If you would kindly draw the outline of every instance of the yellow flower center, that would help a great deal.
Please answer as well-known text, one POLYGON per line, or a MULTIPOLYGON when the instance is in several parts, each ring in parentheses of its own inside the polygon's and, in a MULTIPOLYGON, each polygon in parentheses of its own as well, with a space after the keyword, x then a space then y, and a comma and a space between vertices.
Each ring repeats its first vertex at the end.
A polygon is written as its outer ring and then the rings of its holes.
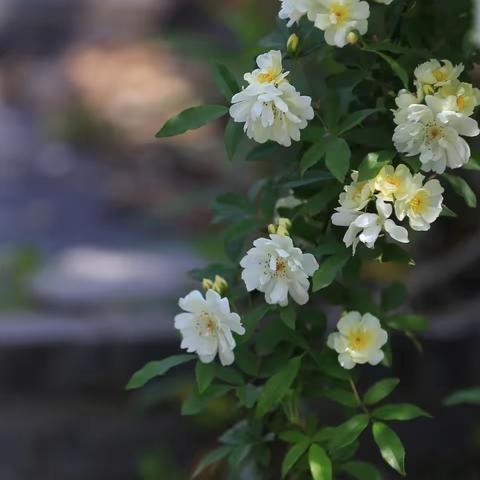
POLYGON ((355 329, 350 331, 347 337, 348 344, 350 349, 356 351, 360 351, 364 350, 368 348, 373 344, 374 338, 371 332, 367 330, 359 329, 355 329))
POLYGON ((458 109, 460 110, 464 109, 466 101, 464 96, 460 95, 456 97, 456 104, 458 109))
POLYGON ((286 261, 280 258, 278 258, 276 262, 276 270, 275 270, 277 275, 285 275, 287 265, 286 261))
POLYGON ((257 81, 261 83, 267 83, 274 82, 278 76, 279 74, 277 71, 272 68, 270 68, 267 72, 263 73, 260 73, 257 77, 257 81))
POLYGON ((205 336, 209 336, 217 334, 217 323, 215 319, 208 312, 204 311, 200 315, 200 320, 198 324, 200 335, 205 336))
POLYGON ((409 202, 410 209, 417 215, 421 215, 427 209, 428 205, 428 195, 426 191, 420 189, 416 194, 409 202))
POLYGON ((440 69, 433 70, 432 73, 435 78, 438 81, 436 82, 441 82, 445 81, 448 77, 448 75, 446 71, 442 68, 438 68, 440 69))
POLYGON ((349 12, 348 8, 344 5, 337 3, 335 3, 331 5, 330 10, 330 17, 333 23, 340 25, 344 23, 348 20, 349 12))
POLYGON ((397 177, 393 175, 390 175, 385 178, 385 182, 397 188, 399 188, 401 183, 400 179, 397 177))
POLYGON ((429 141, 433 141, 439 139, 443 134, 443 128, 437 125, 433 125, 429 127, 428 126, 426 134, 429 141))
POLYGON ((361 198, 363 190, 366 184, 366 183, 364 180, 363 182, 359 182, 354 186, 352 194, 352 199, 356 201, 359 201, 361 198))

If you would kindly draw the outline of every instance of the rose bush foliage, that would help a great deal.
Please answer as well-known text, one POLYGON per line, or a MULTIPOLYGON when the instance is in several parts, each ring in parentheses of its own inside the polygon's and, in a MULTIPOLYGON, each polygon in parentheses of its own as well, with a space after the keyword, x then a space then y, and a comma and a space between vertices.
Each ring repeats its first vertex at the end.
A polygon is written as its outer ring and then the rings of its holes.
POLYGON ((196 362, 196 386, 184 403, 183 414, 201 414, 212 399, 224 396, 234 397, 240 420, 219 438, 219 446, 202 460, 193 475, 224 459, 236 476, 248 471, 249 478, 380 479, 379 469, 357 457, 358 446, 369 430, 386 464, 405 476, 405 448, 390 422, 411 420, 428 414, 415 404, 391 404, 387 399, 400 381, 388 376, 360 393, 356 383, 364 370, 392 366, 391 337, 396 333, 413 338, 427 326, 424 318, 407 312, 404 287, 397 282, 383 288, 381 298, 375 297, 361 277, 363 264, 395 262, 414 268, 408 245, 416 232, 424 236, 441 215, 456 217, 444 202, 447 191, 462 195, 469 207, 476 207, 475 195, 462 175, 462 169, 480 170, 469 141, 480 134, 476 118, 480 95, 468 76, 478 55, 469 38, 471 4, 467 1, 359 0, 280 0, 277 29, 259 42, 263 49, 240 83, 225 66, 216 66, 215 77, 228 104, 195 107, 179 114, 158 131, 158 138, 179 134, 228 114, 224 141, 230 158, 248 141, 247 161, 270 161, 273 174, 256 182, 246 196, 231 193, 220 196, 213 205, 214 220, 225 223, 224 245, 230 262, 191 272, 206 292, 192 291, 180 300, 175 325, 182 335, 181 347, 188 352, 150 363, 132 377, 128 388, 135 389, 182 363, 196 362), (341 405, 344 421, 336 424, 319 422, 316 401, 323 398, 341 405), (326 311, 334 323, 328 327, 326 311))

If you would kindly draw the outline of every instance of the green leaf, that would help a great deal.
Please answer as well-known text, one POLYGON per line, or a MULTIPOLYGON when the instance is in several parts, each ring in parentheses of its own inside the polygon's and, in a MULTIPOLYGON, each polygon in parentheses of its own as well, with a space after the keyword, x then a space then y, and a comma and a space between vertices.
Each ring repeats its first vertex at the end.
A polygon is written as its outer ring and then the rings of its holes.
POLYGON ((210 401, 223 396, 233 388, 231 386, 223 385, 211 385, 206 391, 201 394, 195 388, 183 402, 181 412, 182 415, 196 415, 205 409, 206 409, 210 401))
POLYGON ((279 405, 295 380, 301 365, 302 357, 298 356, 289 360, 286 366, 267 381, 263 387, 257 404, 256 415, 257 417, 261 417, 268 413, 279 405))
POLYGON ((329 143, 326 152, 326 157, 325 162, 328 169, 334 177, 338 179, 342 183, 344 182, 345 176, 350 167, 351 152, 347 143, 344 139, 336 138, 335 140, 329 143))
POLYGON ((196 364, 195 373, 198 389, 200 394, 204 392, 210 385, 215 377, 217 366, 215 363, 204 363, 199 360, 196 364))
POLYGON ((286 326, 292 330, 295 330, 296 316, 296 311, 294 306, 292 302, 290 302, 290 304, 286 307, 280 309, 280 317, 283 322, 286 326))
POLYGON ((187 109, 176 116, 167 121, 161 129, 156 135, 157 138, 169 137, 179 135, 189 130, 197 129, 216 119, 220 118, 228 113, 228 108, 221 105, 205 105, 187 109))
POLYGON ((246 343, 250 339, 254 332, 258 324, 265 316, 269 312, 271 308, 269 304, 262 303, 247 314, 242 317, 242 323, 246 331, 244 335, 240 339, 239 337, 238 343, 246 343))
POLYGON ((274 157, 277 155, 281 147, 277 143, 271 142, 266 142, 255 147, 247 154, 246 159, 248 161, 259 161, 274 157))
POLYGON ((217 64, 212 67, 212 72, 214 80, 221 94, 229 101, 231 100, 234 95, 240 91, 238 83, 233 75, 225 65, 217 64))
POLYGON ((364 181, 369 180, 375 177, 379 173, 382 168, 390 163, 392 159, 395 155, 395 152, 384 151, 379 153, 374 152, 367 154, 365 158, 362 161, 359 167, 358 181, 364 181))
POLYGON ((306 439, 296 444, 289 449, 282 462, 281 471, 282 478, 284 478, 304 454, 307 450, 310 444, 310 440, 306 439))
POLYGON ((409 79, 408 74, 402 66, 395 60, 391 57, 381 52, 370 49, 364 49, 367 51, 372 52, 376 54, 382 58, 385 62, 389 64, 389 65, 392 70, 402 82, 404 88, 409 89, 409 79))
POLYGON ((372 412, 372 416, 380 420, 390 421, 394 420, 401 421, 406 421, 414 419, 420 417, 426 417, 431 418, 431 415, 426 412, 419 407, 413 404, 403 403, 405 404, 390 404, 382 406, 376 409, 372 412))
POLYGON ((326 209, 331 201, 339 196, 342 187, 336 182, 330 185, 326 185, 316 194, 309 198, 307 202, 303 205, 300 211, 301 214, 313 216, 321 212, 326 209))
POLYGON ((323 126, 317 125, 310 123, 306 128, 301 131, 301 142, 315 143, 319 142, 319 140, 323 138, 327 132, 323 126))
POLYGON ((474 387, 468 389, 460 390, 449 395, 444 401, 444 405, 449 406, 453 406, 463 404, 467 404, 480 405, 480 387, 474 387))
POLYGON ((215 377, 227 383, 238 386, 244 384, 244 378, 240 372, 231 367, 221 367, 221 368, 217 366, 215 377))
POLYGON ((315 273, 313 277, 313 291, 316 292, 329 286, 335 279, 337 275, 342 269, 349 259, 351 255, 347 252, 343 252, 329 257, 321 262, 319 269, 315 273))
POLYGON ((408 252, 398 245, 393 243, 389 244, 386 244, 383 248, 382 254, 381 258, 382 262, 392 262, 409 265, 415 265, 415 263, 408 252))
POLYGON ((351 391, 338 388, 331 388, 327 389, 322 389, 321 392, 322 395, 344 406, 351 408, 355 408, 359 406, 359 403, 355 396, 351 391))
POLYGON ((282 432, 278 435, 279 439, 285 442, 294 444, 306 441, 308 441, 308 437, 303 433, 299 431, 295 430, 288 430, 290 431, 286 431, 282 432))
POLYGON ((428 323, 424 316, 419 315, 410 314, 406 315, 397 315, 390 317, 387 321, 388 326, 395 329, 405 331, 425 331, 428 327, 428 323))
POLYGON ((227 124, 225 131, 224 140, 225 148, 229 159, 232 160, 236 152, 238 146, 240 142, 243 137, 243 129, 242 124, 234 122, 233 119, 230 119, 227 124))
POLYGON ((206 455, 205 455, 197 466, 192 476, 192 479, 196 477, 201 473, 208 467, 220 461, 228 455, 231 451, 231 446, 221 446, 211 451, 206 455))
POLYGON ((364 396, 364 403, 368 405, 372 405, 377 403, 381 401, 390 395, 400 382, 399 378, 386 378, 378 382, 368 389, 364 396))
POLYGON ((341 467, 343 471, 347 473, 354 478, 358 480, 381 480, 380 474, 378 470, 369 464, 365 462, 357 461, 349 461, 341 467))
POLYGON ((332 465, 330 459, 324 449, 317 444, 313 444, 310 448, 308 454, 308 459, 309 463, 310 471, 314 480, 332 480, 332 465))
POLYGON ((401 306, 405 302, 407 295, 407 291, 406 287, 403 283, 399 282, 395 282, 390 285, 382 292, 382 296, 381 303, 382 307, 385 311, 392 310, 401 306))
POLYGON ((236 393, 238 398, 242 405, 249 409, 253 407, 258 399, 259 393, 259 388, 249 383, 247 385, 241 386, 236 389, 236 393))
POLYGON ((346 132, 357 126, 367 118, 373 114, 382 111, 381 109, 365 109, 363 110, 359 110, 348 115, 342 122, 337 133, 339 136, 346 132))
POLYGON ((448 206, 443 205, 442 207, 441 216, 453 218, 457 218, 458 216, 454 211, 447 207, 448 206))
POLYGON ((165 374, 173 367, 186 363, 195 359, 196 355, 187 354, 182 355, 176 355, 168 357, 160 361, 153 361, 148 363, 141 369, 136 372, 131 378, 127 385, 126 389, 129 390, 141 388, 148 382, 154 378, 165 374))
POLYGON ((297 188, 307 186, 318 183, 332 180, 334 177, 330 173, 325 171, 318 172, 314 172, 308 172, 313 174, 311 175, 305 175, 303 179, 290 180, 283 184, 284 187, 289 188, 297 188))
POLYGON ((330 136, 329 137, 321 138, 308 149, 304 154, 300 162, 300 167, 301 175, 303 176, 305 172, 316 164, 321 161, 325 154, 329 145, 335 138, 330 136))
POLYGON ((345 137, 350 143, 354 143, 359 145, 382 149, 393 148, 391 131, 383 126, 375 126, 369 127, 358 127, 346 133, 345 137))
POLYGON ((337 450, 349 445, 356 440, 369 424, 369 416, 365 414, 360 414, 351 418, 342 424, 336 427, 334 431, 333 436, 329 443, 329 450, 337 450))
POLYGON ((463 178, 450 174, 444 174, 443 176, 450 184, 455 192, 464 199, 467 205, 472 208, 476 208, 477 204, 477 200, 476 195, 469 185, 463 178))
POLYGON ((402 475, 405 476, 405 451, 401 441, 395 432, 382 422, 375 422, 372 427, 372 431, 374 439, 380 450, 381 455, 387 464, 402 475))
POLYGON ((480 171, 480 157, 476 156, 472 156, 468 162, 468 163, 463 166, 463 168, 467 170, 480 171))

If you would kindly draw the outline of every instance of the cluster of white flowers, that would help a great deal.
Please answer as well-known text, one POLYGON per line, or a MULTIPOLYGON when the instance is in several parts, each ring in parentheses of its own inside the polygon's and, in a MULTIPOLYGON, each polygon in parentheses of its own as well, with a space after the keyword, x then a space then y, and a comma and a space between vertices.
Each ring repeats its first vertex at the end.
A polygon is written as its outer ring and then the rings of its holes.
POLYGON ((393 135, 393 141, 397 150, 409 156, 418 155, 424 171, 429 172, 443 173, 447 167, 454 169, 463 166, 470 158, 470 148, 462 136, 474 137, 480 134, 477 122, 471 117, 475 108, 480 102, 480 91, 469 83, 461 82, 459 76, 463 70, 463 65, 454 66, 447 60, 431 60, 418 66, 415 70, 416 95, 404 89, 400 91, 396 99, 398 109, 394 111, 394 120, 397 126, 393 135))
POLYGON ((339 226, 348 227, 343 239, 346 246, 353 248, 353 255, 359 242, 363 243, 369 248, 374 248, 375 242, 382 233, 402 243, 409 243, 408 232, 406 228, 397 224, 391 217, 394 212, 399 222, 408 217, 409 225, 413 230, 426 231, 441 213, 443 200, 443 189, 438 180, 434 179, 424 183, 425 177, 421 174, 412 175, 408 167, 401 163, 395 168, 389 165, 384 167, 373 180, 365 181, 358 181, 358 172, 352 172, 352 183, 345 187, 339 198, 340 205, 332 216, 332 224, 339 226), (375 204, 375 212, 371 213, 367 211, 368 207, 373 200, 375 204))
POLYGON ((377 365, 383 360, 384 356, 382 348, 386 343, 388 339, 388 335, 386 331, 381 328, 380 321, 368 312, 362 316, 358 311, 352 311, 344 315, 340 320, 337 325, 338 332, 331 333, 328 338, 327 345, 339 354, 338 358, 341 366, 346 369, 351 369, 357 364, 364 364, 377 365))
MULTIPOLYGON (((369 5, 366 1, 356 0, 281 0, 281 8, 279 13, 279 17, 288 21, 287 26, 291 27, 294 23, 298 23, 302 17, 306 16, 316 27, 325 32, 325 41, 330 45, 342 48, 349 43, 356 40, 355 36, 351 37, 350 33, 364 35, 368 29, 368 19, 370 15, 370 9, 369 5)), ((391 4, 393 0, 374 0, 375 2, 387 5, 391 4)))
POLYGON ((269 140, 276 142, 284 146, 290 146, 292 142, 300 140, 300 130, 305 128, 314 115, 310 97, 301 95, 287 80, 288 72, 283 72, 281 51, 271 51, 261 55, 257 59, 258 69, 244 75, 244 79, 249 85, 233 96, 230 114, 235 122, 244 123, 244 129, 248 137, 259 143, 264 143, 269 140))

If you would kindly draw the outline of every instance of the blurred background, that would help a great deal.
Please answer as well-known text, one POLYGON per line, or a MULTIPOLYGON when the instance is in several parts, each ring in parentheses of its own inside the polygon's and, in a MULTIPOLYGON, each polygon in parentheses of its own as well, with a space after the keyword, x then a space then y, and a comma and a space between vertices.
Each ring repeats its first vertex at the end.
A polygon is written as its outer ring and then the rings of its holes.
MULTIPOLYGON (((0 480, 186 480, 199 458, 215 444, 215 436, 234 421, 228 399, 212 405, 209 415, 194 419, 178 415, 180 403, 191 387, 188 367, 136 394, 123 390, 131 374, 149 360, 158 359, 178 351, 178 340, 173 325, 177 296, 193 286, 186 272, 220 255, 221 246, 209 226, 208 206, 219 192, 246 189, 260 168, 253 163, 227 161, 223 148, 221 123, 169 140, 155 141, 154 134, 170 116, 187 107, 205 102, 221 102, 211 81, 209 62, 233 63, 237 74, 250 69, 259 38, 271 30, 279 7, 276 0, 35 0, 0 0, 0 480)), ((409 478, 480 480, 480 407, 442 408, 440 400, 454 389, 480 384, 480 229, 478 213, 452 198, 448 206, 463 215, 454 221, 442 217, 430 234, 416 238, 416 271, 371 268, 365 275, 378 282, 407 277, 412 305, 433 322, 424 338, 423 355, 407 339, 395 339, 396 359, 393 372, 403 380, 396 400, 413 400, 435 414, 435 421, 421 420, 397 428, 407 447, 409 478)), ((382 465, 377 452, 368 443, 361 455, 382 465)), ((473 172, 469 182, 479 192, 480 174, 473 172)), ((368 374, 367 383, 387 374, 380 369, 368 374)), ((220 468, 203 478, 226 478, 220 468)), ((385 472, 385 479, 396 478, 391 472, 385 472)))

